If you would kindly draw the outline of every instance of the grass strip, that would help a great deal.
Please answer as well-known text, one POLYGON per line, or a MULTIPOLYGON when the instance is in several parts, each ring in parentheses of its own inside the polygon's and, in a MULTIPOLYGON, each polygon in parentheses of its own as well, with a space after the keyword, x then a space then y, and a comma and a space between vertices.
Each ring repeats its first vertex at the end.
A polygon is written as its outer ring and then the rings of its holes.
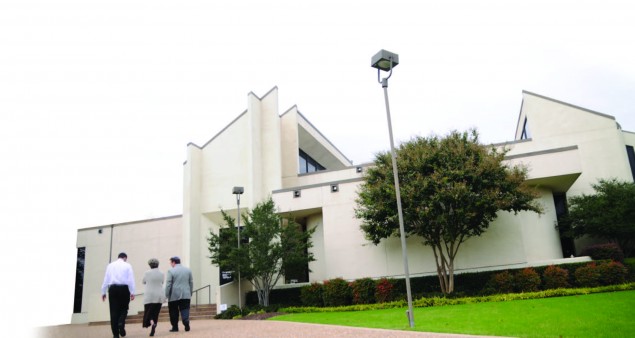
POLYGON ((564 297, 555 297, 533 299, 496 301, 490 302, 465 303, 454 306, 440 306, 418 307, 414 309, 415 329, 409 328, 405 312, 405 307, 379 310, 333 312, 296 313, 274 317, 269 320, 276 320, 361 327, 448 333, 524 337, 624 337, 631 336, 635 330, 635 290, 621 292, 590 292, 564 297))

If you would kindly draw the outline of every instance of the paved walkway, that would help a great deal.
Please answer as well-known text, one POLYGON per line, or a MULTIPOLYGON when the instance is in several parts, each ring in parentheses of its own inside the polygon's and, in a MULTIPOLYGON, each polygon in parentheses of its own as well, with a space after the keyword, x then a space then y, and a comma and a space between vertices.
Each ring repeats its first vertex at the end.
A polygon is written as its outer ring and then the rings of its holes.
MULTIPOLYGON (((476 337, 480 336, 415 332, 392 330, 358 328, 330 325, 324 325, 262 320, 197 320, 191 322, 191 332, 184 332, 182 326, 180 332, 176 333, 169 332, 169 323, 160 322, 154 337, 192 338, 205 338, 212 337, 235 338, 279 338, 304 337, 308 338, 345 337, 390 338, 428 338, 437 337, 441 338, 476 337)), ((85 325, 62 325, 40 328, 36 331, 36 337, 41 338, 113 338, 108 325, 89 326, 85 325)), ((142 328, 140 324, 126 326, 127 334, 126 338, 136 338, 149 336, 149 329, 142 328)))

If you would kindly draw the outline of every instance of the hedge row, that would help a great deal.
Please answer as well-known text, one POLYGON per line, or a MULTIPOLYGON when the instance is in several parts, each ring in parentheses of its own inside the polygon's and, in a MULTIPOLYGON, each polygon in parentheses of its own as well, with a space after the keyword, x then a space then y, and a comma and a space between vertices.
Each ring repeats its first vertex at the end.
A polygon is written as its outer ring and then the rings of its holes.
MULTIPOLYGON (((364 304, 376 302, 380 303, 406 299, 405 279, 381 279, 376 281, 366 278, 353 281, 350 285, 341 278, 336 278, 331 284, 325 301, 323 283, 317 283, 293 288, 273 289, 270 295, 270 304, 287 307, 292 306, 318 306, 342 304, 364 304), (372 292, 369 281, 373 281, 374 290, 372 292), (345 282, 348 288, 342 287, 345 282)), ((503 271, 488 271, 469 273, 455 274, 455 291, 449 298, 485 295, 495 293, 512 292, 518 290, 524 291, 536 290, 530 286, 536 283, 535 275, 529 271, 522 272, 526 269, 515 269, 503 271), (507 290, 498 290, 491 284, 496 275, 506 272, 512 276, 511 285, 507 290), (513 283, 513 275, 526 274, 530 283, 526 279, 517 286, 513 283)), ((546 266, 531 268, 539 278, 543 276, 539 289, 547 289, 570 286, 584 286, 576 281, 575 273, 578 268, 586 266, 588 262, 557 265, 558 270, 554 272, 554 268, 546 266)), ((436 275, 430 276, 412 277, 410 281, 413 299, 428 297, 443 296, 439 287, 439 281, 436 275)), ((257 294, 253 291, 247 294, 246 305, 258 305, 257 294)), ((631 274, 626 278, 631 281, 635 281, 635 277, 631 274)), ((610 261, 598 261, 597 266, 610 261)))
MULTIPOLYGON (((635 290, 635 283, 625 283, 627 284, 614 285, 590 288, 580 288, 558 289, 546 290, 534 292, 491 295, 483 296, 452 298, 440 297, 420 298, 413 301, 413 307, 423 307, 442 306, 491 302, 497 302, 557 297, 583 295, 598 293, 624 291, 635 290)), ((334 312, 375 310, 382 309, 402 308, 407 306, 406 300, 400 300, 391 302, 385 303, 350 305, 337 307, 282 307, 277 310, 286 313, 334 312)))
POLYGON ((485 290, 485 294, 495 294, 517 292, 532 292, 542 290, 562 288, 567 288, 571 286, 584 287, 594 287, 626 283, 628 276, 627 268, 623 264, 613 261, 603 261, 598 264, 596 262, 592 262, 577 268, 574 272, 574 282, 570 282, 569 271, 557 266, 549 266, 542 271, 542 278, 534 268, 526 268, 513 273, 506 271, 493 274, 485 290))

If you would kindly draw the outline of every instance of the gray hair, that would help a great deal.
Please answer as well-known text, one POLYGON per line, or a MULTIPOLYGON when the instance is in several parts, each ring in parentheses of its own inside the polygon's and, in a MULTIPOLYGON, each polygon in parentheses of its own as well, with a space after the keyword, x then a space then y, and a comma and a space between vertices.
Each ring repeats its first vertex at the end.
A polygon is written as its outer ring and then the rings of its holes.
POLYGON ((159 266, 159 262, 158 259, 154 258, 150 258, 152 259, 149 259, 148 263, 151 268, 157 268, 159 266))

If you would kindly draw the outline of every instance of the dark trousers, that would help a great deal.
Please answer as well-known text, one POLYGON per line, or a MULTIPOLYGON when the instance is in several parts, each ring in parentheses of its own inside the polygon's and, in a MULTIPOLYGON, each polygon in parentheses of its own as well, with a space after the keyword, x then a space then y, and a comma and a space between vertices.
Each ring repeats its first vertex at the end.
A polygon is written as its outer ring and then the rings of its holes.
POLYGON ((189 324, 190 299, 182 299, 180 300, 172 301, 168 302, 168 306, 170 321, 173 329, 178 329, 179 313, 180 313, 182 321, 184 324, 189 324))
POLYGON ((160 303, 147 303, 149 304, 144 304, 144 316, 142 326, 143 327, 145 328, 151 326, 151 320, 153 320, 155 324, 158 322, 158 318, 161 310, 162 304, 160 303))
POLYGON ((127 285, 111 285, 108 290, 110 314, 111 328, 114 337, 119 337, 120 329, 125 329, 125 321, 126 319, 130 301, 130 293, 127 285))

